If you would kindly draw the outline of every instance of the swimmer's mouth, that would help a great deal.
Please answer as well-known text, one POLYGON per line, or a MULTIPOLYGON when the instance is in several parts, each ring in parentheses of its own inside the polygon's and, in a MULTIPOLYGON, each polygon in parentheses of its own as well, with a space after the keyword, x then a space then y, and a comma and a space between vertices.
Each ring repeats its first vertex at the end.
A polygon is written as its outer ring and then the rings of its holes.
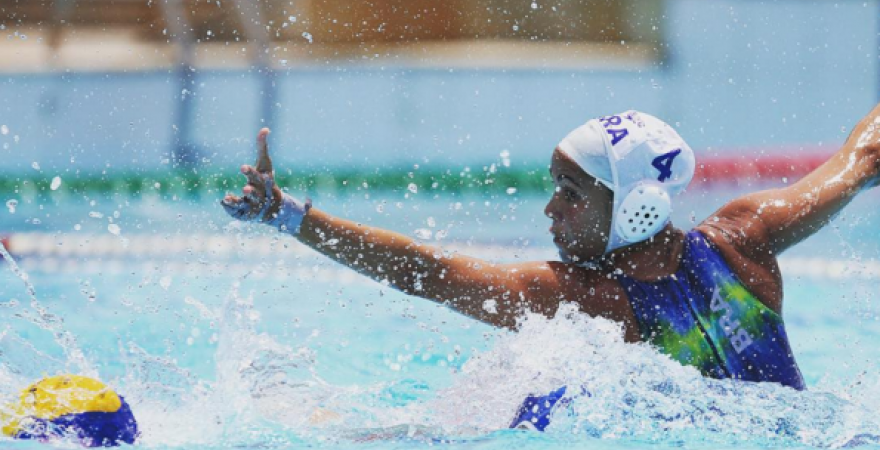
POLYGON ((560 234, 555 231, 554 230, 552 226, 548 231, 549 231, 553 238, 553 242, 558 245, 561 245, 564 241, 564 240, 560 234))

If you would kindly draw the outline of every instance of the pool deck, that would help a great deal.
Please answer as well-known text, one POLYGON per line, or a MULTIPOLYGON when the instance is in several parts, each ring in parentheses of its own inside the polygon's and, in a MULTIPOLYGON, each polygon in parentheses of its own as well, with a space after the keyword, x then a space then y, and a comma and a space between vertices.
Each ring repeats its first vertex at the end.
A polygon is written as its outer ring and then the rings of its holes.
MULTIPOLYGON (((324 44, 303 38, 295 40, 272 42, 271 59, 276 68, 311 67, 351 64, 365 66, 406 66, 416 68, 608 69, 631 70, 648 67, 658 59, 651 46, 640 44, 614 44, 491 40, 479 41, 470 40, 403 43, 324 44)), ((119 71, 155 70, 173 67, 178 47, 168 42, 145 40, 132 28, 78 27, 65 32, 57 49, 52 49, 47 43, 47 31, 40 27, 7 27, 0 30, 0 62, 0 73, 119 71)), ((201 40, 194 45, 194 63, 196 67, 218 69, 243 69, 252 65, 257 47, 245 42, 228 42, 201 40)))

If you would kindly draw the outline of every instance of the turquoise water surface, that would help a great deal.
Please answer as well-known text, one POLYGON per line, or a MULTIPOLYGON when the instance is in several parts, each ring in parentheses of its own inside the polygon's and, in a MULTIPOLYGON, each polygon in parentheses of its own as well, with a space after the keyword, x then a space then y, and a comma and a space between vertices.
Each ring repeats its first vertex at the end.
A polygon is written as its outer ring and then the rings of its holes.
MULTIPOLYGON (((440 305, 406 296, 361 277, 262 227, 232 223, 217 205, 218 192, 191 196, 159 195, 58 194, 28 198, 0 212, 0 231, 29 238, 31 248, 16 258, 36 294, 32 300, 23 280, 5 264, 0 270, 0 398, 6 402, 30 382, 44 375, 68 372, 89 374, 105 380, 130 402, 143 432, 139 446, 162 449, 256 448, 420 448, 428 446, 463 448, 655 448, 880 447, 878 317, 876 260, 880 253, 876 191, 863 195, 828 227, 784 256, 786 323, 809 390, 798 392, 773 385, 709 380, 644 346, 623 343, 616 324, 583 316, 564 306, 556 318, 526 317, 518 334, 500 331, 455 314, 440 305), (547 434, 505 429, 524 395, 552 390, 563 384, 588 386, 593 396, 577 399, 558 414, 547 434)), ((555 258, 542 211, 546 197, 538 194, 453 195, 401 190, 315 195, 315 204, 333 213, 438 243, 446 249, 499 261, 555 258)), ((681 200, 674 222, 687 229, 737 193, 723 186, 710 190, 694 189, 681 200)), ((45 448, 47 444, 0 440, 3 448, 45 448)))

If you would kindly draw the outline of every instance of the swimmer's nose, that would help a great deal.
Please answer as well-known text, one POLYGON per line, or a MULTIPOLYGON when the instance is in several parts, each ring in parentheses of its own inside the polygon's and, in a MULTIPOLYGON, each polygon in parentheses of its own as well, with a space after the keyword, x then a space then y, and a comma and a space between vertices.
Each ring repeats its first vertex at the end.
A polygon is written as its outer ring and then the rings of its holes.
POLYGON ((555 218, 552 208, 552 202, 553 204, 552 198, 547 204, 544 209, 544 215, 549 218, 551 219, 555 218))

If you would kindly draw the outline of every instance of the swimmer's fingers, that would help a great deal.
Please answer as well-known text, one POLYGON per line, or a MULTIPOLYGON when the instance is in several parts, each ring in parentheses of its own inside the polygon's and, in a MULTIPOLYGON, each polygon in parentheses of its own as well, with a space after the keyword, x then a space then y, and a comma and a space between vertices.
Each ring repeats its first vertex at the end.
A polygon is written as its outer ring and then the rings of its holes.
POLYGON ((250 220, 255 214, 255 207, 248 197, 238 197, 228 193, 221 202, 221 204, 226 212, 232 217, 239 220, 250 220))
POLYGON ((269 128, 264 128, 258 133, 257 144, 258 155, 256 166, 242 165, 240 171, 247 179, 247 183, 242 190, 242 197, 227 194, 221 203, 227 213, 235 219, 250 221, 265 221, 271 219, 279 210, 283 195, 282 191, 275 185, 271 159, 269 157, 266 139, 269 132, 269 128))
POLYGON ((267 138, 270 132, 269 128, 262 128, 259 132, 257 138, 257 157, 256 168, 258 172, 272 176, 274 176, 274 171, 271 159, 268 152, 268 147, 267 138))
POLYGON ((255 201, 263 198, 266 193, 266 182, 272 177, 267 177, 260 173, 255 167, 247 165, 241 165, 241 173, 247 178, 248 182, 243 192, 246 196, 250 196, 255 201))

